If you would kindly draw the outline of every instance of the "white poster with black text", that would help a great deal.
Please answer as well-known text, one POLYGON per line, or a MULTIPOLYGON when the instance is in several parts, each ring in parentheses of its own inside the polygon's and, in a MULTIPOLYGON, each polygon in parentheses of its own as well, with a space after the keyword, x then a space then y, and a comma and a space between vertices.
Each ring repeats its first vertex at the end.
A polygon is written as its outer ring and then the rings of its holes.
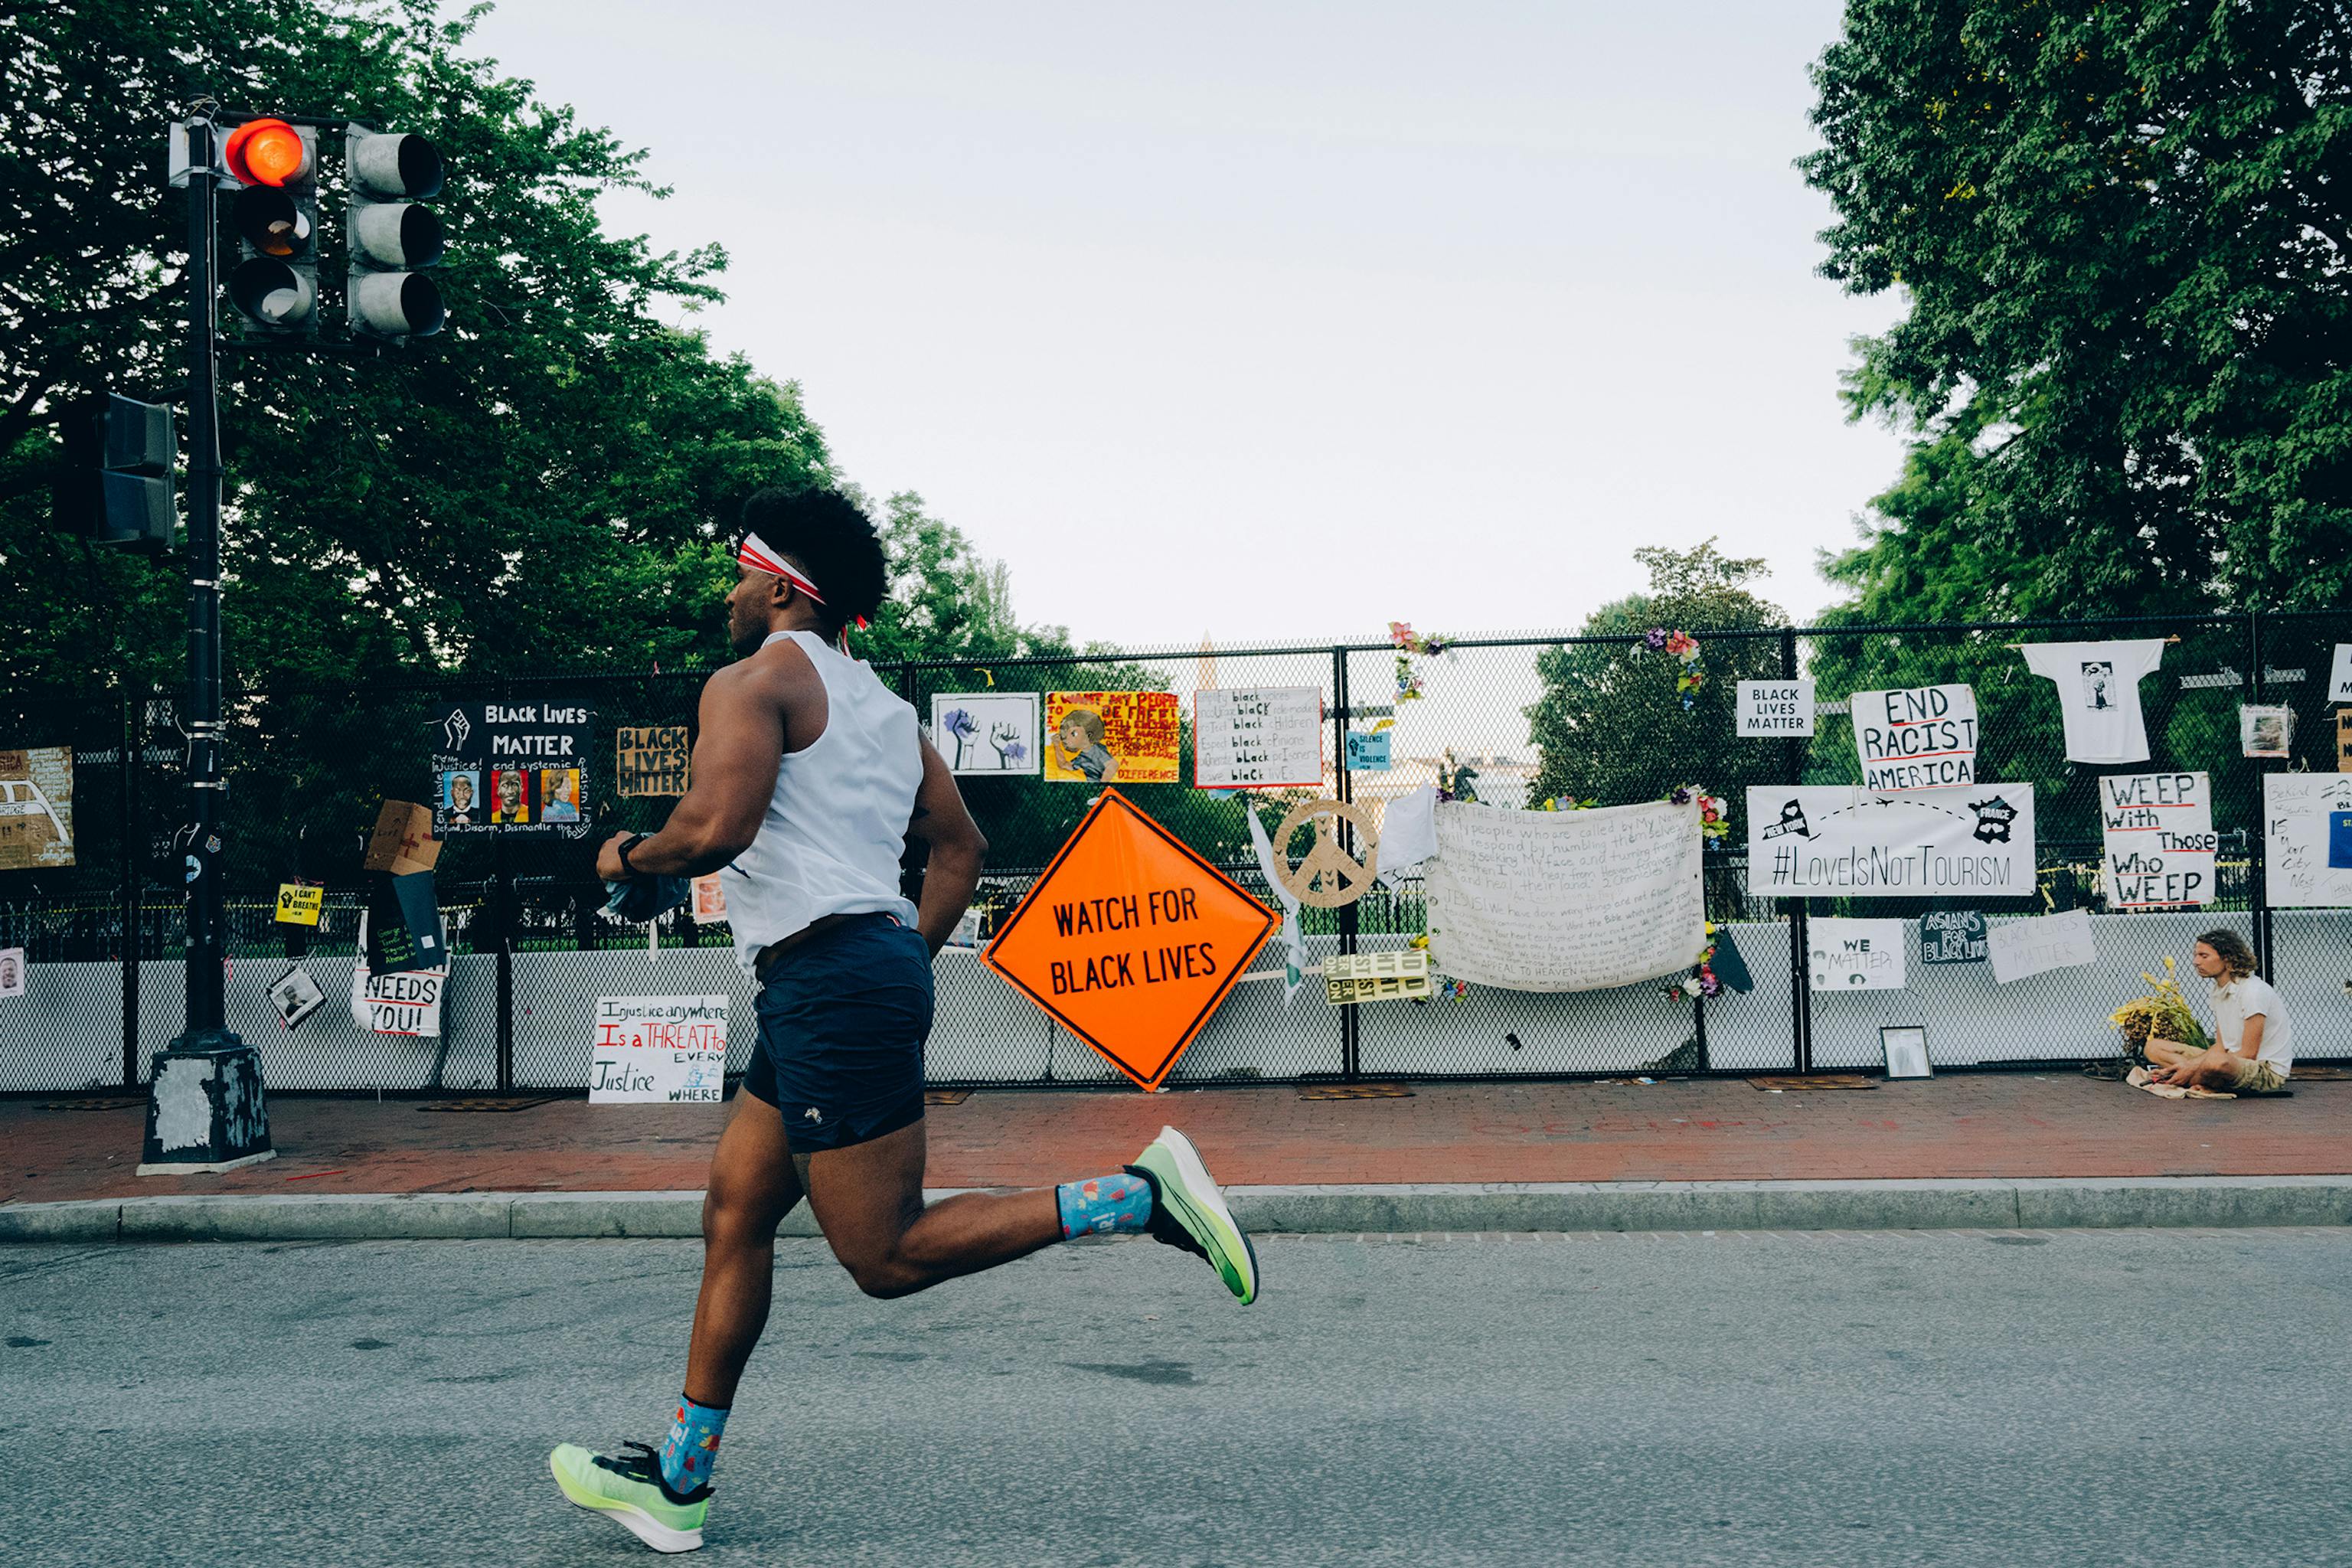
POLYGON ((1818 991, 1905 989, 1906 948, 1911 921, 1896 919, 1858 919, 1818 918, 1807 922, 1811 989, 1818 991))
POLYGON ((1851 718, 1865 789, 1880 793, 1973 786, 1979 735, 1977 708, 1972 688, 1963 683, 1853 693, 1851 700, 1851 718))
POLYGON ((2105 848, 2105 884, 2108 907, 2115 910, 2203 906, 2214 897, 2218 841, 2212 825, 2210 778, 2204 771, 2102 776, 2098 780, 2105 848))
POLYGON ((1882 795, 1846 786, 1750 785, 1747 793, 1749 889, 1752 896, 1968 897, 1973 900, 2028 897, 2035 888, 2034 787, 2027 784, 1988 784, 1934 795, 1882 795))

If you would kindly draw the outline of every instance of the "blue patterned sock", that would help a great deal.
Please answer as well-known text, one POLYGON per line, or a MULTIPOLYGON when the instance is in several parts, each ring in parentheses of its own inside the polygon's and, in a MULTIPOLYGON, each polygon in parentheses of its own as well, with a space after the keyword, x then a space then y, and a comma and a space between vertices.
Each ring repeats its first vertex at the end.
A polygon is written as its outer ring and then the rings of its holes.
POLYGON ((672 1489, 685 1494, 710 1482, 722 1431, 730 1409, 698 1405, 682 1394, 658 1454, 664 1479, 672 1489))
POLYGON ((1145 1231, 1153 1209, 1150 1184, 1142 1177, 1123 1172, 1116 1175, 1060 1184, 1055 1190, 1064 1240, 1087 1234, 1136 1233, 1145 1231))

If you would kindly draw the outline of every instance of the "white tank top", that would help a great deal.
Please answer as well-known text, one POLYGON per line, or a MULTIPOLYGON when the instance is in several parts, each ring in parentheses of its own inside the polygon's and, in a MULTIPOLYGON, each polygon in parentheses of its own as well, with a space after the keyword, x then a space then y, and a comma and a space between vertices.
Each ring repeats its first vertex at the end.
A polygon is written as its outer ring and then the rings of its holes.
POLYGON ((772 633, 761 647, 788 638, 800 645, 824 685, 828 707, 824 728, 814 742, 782 756, 772 795, 752 845, 720 872, 739 963, 750 974, 761 950, 830 914, 881 911, 914 926, 917 909, 900 891, 900 862, 923 766, 915 710, 884 685, 867 664, 848 658, 809 631, 772 633))

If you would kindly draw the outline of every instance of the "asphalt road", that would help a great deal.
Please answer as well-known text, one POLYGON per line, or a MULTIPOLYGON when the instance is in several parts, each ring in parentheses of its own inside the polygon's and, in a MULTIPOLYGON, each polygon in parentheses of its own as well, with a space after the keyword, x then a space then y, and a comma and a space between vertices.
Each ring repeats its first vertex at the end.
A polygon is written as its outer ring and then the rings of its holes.
MULTIPOLYGON (((1146 1242, 1079 1244, 896 1304, 863 1299, 814 1241, 784 1248, 771 1331, 728 1433, 704 1560, 764 1564, 986 1565, 1538 1564, 2352 1563, 2352 1230, 1266 1239, 1262 1302, 1237 1309, 1196 1262, 1146 1242)), ((0 1248, 0 1426, 10 1453, 0 1540, 9 1564, 589 1564, 654 1560, 614 1525, 562 1503, 542 1463, 554 1441, 656 1440, 679 1371, 699 1255, 692 1244, 634 1241, 0 1248)))

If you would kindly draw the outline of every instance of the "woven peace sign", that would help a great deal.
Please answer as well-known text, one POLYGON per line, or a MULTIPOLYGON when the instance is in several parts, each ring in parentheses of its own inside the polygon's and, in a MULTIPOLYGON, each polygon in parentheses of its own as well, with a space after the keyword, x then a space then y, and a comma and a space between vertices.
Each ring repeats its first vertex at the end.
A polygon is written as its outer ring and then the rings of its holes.
POLYGON ((1377 836, 1367 815, 1351 805, 1325 797, 1295 805, 1282 822, 1273 840, 1276 873, 1284 888, 1303 904, 1328 909, 1351 904, 1369 890, 1377 871, 1377 836), (1310 827, 1315 835, 1305 858, 1293 867, 1289 858, 1289 846, 1296 833, 1310 827), (1343 848, 1339 830, 1342 820, 1352 826, 1362 854, 1360 860, 1343 848))

